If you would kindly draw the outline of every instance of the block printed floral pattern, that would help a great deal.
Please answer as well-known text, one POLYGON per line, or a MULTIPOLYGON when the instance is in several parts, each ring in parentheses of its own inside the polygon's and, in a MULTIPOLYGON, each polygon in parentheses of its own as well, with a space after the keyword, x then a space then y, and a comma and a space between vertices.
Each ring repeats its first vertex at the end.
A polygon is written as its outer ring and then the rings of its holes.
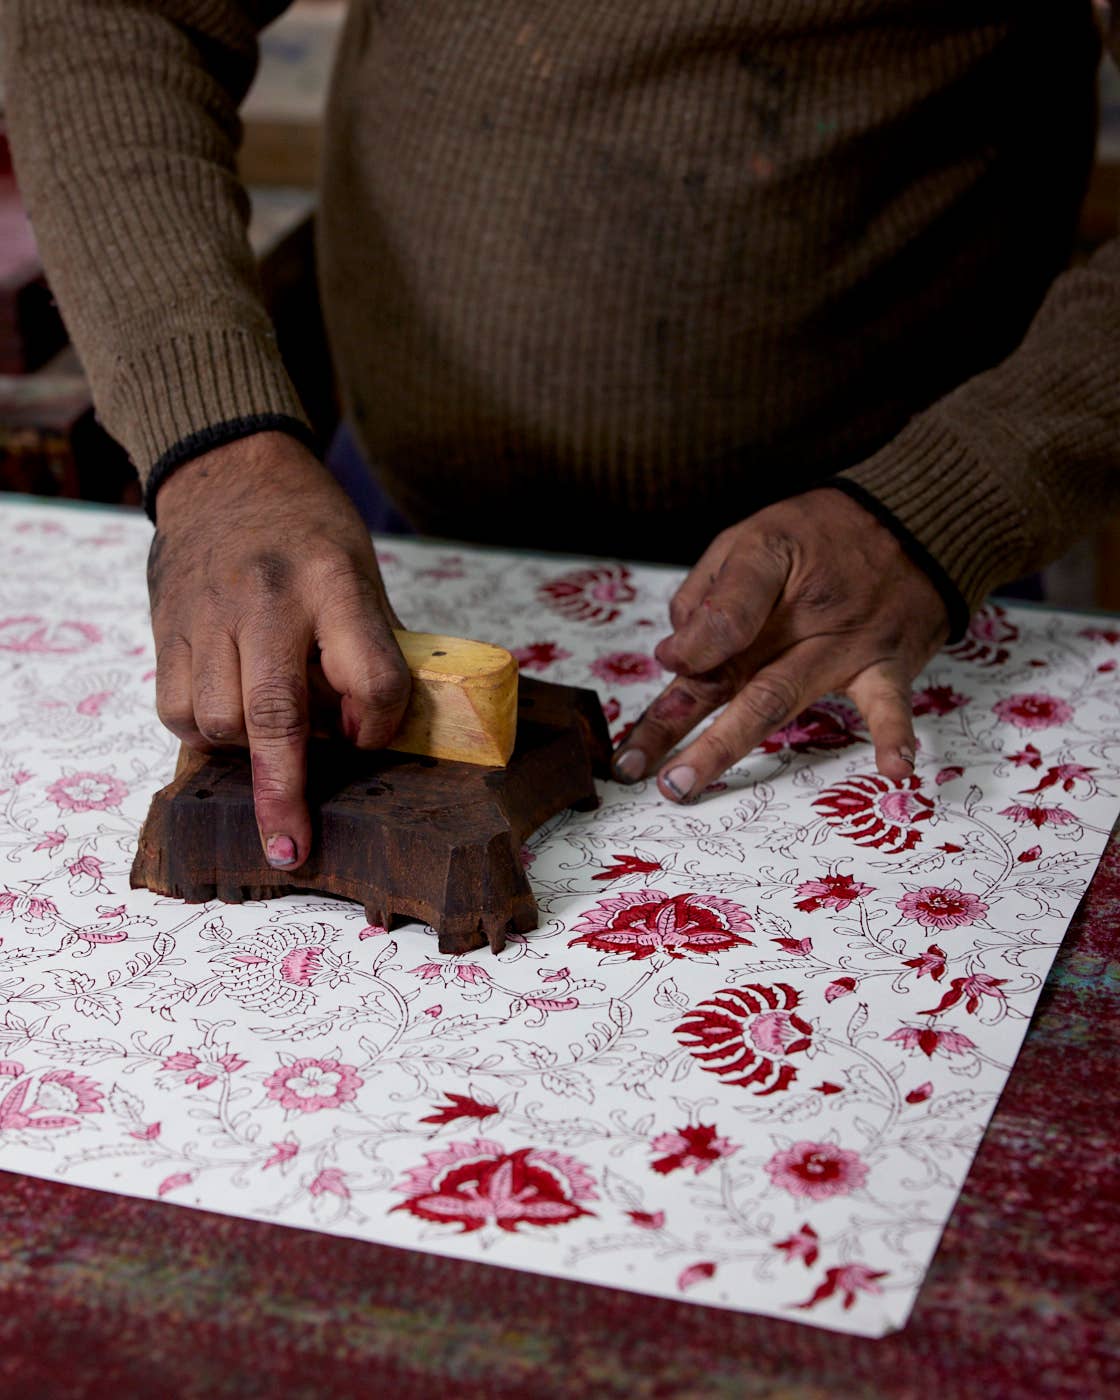
MULTIPOLYGON (((130 515, 5 505, 0 619, 0 1164, 8 1170, 872 1335, 902 1326, 1019 1044, 1056 948, 1107 839, 1120 793, 1120 632, 1071 617, 989 606, 913 686, 921 751, 915 775, 901 782, 879 777, 862 720, 847 701, 826 697, 772 737, 692 808, 665 805, 651 784, 603 786, 599 812, 561 815, 524 852, 543 919, 499 956, 441 957, 430 929, 369 927, 359 907, 314 896, 243 906, 187 906, 128 889, 128 869, 150 794, 171 776, 176 745, 156 722, 142 573, 150 527, 130 515)), ((382 556, 395 606, 411 626, 503 641, 534 675, 598 688, 615 734, 633 721, 661 685, 652 654, 678 574, 645 566, 517 557, 393 541, 382 556)))

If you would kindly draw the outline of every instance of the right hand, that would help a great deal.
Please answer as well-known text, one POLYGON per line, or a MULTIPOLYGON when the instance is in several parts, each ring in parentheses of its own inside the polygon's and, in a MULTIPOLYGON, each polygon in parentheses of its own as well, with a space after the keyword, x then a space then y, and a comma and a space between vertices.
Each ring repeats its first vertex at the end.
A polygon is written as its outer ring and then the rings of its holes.
POLYGON ((309 666, 317 647, 323 677, 341 700, 341 730, 360 748, 384 747, 400 723, 410 694, 410 675, 391 631, 398 623, 388 603, 368 531, 344 492, 309 450, 284 433, 267 432, 236 441, 185 463, 158 490, 158 526, 149 557, 148 578, 157 661, 157 709, 162 722, 190 747, 203 750, 246 744, 251 752, 255 811, 266 858, 272 866, 291 871, 304 862, 311 847, 311 827, 305 795, 307 742, 310 729, 309 666))

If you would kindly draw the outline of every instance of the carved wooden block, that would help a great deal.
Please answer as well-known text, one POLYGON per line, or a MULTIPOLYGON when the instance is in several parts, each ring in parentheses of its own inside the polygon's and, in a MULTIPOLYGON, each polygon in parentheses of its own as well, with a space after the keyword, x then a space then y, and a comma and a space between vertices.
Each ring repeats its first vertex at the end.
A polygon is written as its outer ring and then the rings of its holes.
POLYGON ((186 767, 153 798, 132 870, 131 885, 197 903, 215 898, 234 903, 301 891, 325 893, 361 903, 370 922, 389 929, 395 921, 421 920, 438 930, 440 952, 459 953, 485 946, 500 952, 508 933, 536 928, 539 913, 519 855, 523 841, 548 819, 563 809, 592 810, 599 804, 593 778, 609 776, 610 740, 595 692, 521 678, 516 746, 505 769, 390 751, 363 753, 341 743, 313 741, 309 758, 309 799, 315 831, 313 850, 304 866, 292 874, 270 868, 263 858, 253 811, 248 755, 215 755, 186 767))

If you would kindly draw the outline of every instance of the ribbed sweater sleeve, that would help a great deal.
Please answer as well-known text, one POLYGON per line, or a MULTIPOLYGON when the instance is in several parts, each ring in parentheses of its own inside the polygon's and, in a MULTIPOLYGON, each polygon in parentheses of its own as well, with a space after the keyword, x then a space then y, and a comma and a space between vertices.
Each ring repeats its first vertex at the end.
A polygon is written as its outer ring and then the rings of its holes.
MULTIPOLYGON (((971 611, 991 588, 1042 567, 1120 506, 1120 238, 1107 243, 1085 264, 1057 278, 1020 346, 1004 362, 970 380, 911 420, 898 436, 864 462, 840 474, 835 483, 875 509, 878 505, 941 568, 971 611)), ((1112 51, 1120 59, 1120 2, 1112 0, 1109 40, 1112 51)))
POLYGON ((18 178, 55 294, 89 378, 100 419, 129 453, 143 479, 162 474, 177 460, 244 433, 247 424, 283 426, 308 434, 304 411, 284 369, 261 295, 247 234, 248 202, 235 170, 239 104, 255 72, 258 30, 287 6, 280 0, 3 0, 4 91, 18 178))

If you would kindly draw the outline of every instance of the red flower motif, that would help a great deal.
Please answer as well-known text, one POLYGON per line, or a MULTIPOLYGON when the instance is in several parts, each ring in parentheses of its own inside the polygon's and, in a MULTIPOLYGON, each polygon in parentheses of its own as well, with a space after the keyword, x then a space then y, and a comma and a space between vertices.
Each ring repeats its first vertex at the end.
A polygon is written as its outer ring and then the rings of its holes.
POLYGON ((961 661, 973 662, 986 667, 1003 664, 1010 654, 1007 644, 1018 639, 1019 629, 1007 619, 1006 612, 1000 605, 988 604, 978 610, 971 620, 965 638, 959 643, 948 649, 947 654, 961 661))
POLYGON ((1111 645, 1117 645, 1120 641, 1120 630, 1109 628, 1089 627, 1080 631, 1079 635, 1090 640, 1101 641, 1111 645))
POLYGON ((906 1103, 912 1105, 916 1105, 929 1099, 932 1095, 933 1091, 933 1087, 931 1081, 926 1081, 906 1093, 905 1098, 906 1103))
POLYGON ((1084 782, 1086 786, 1085 797, 1094 795, 1097 790, 1097 783, 1090 776, 1096 769, 1073 763, 1066 763, 1049 767, 1046 773, 1035 786, 1020 790, 1026 794, 1040 793, 1051 787, 1060 784, 1064 792, 1071 795, 1077 782, 1084 782))
POLYGON ((863 1186, 868 1174, 868 1167, 857 1154, 830 1143, 802 1141, 776 1153, 764 1167, 773 1184, 798 1197, 806 1197, 818 1201, 853 1192, 863 1186))
POLYGON ((800 939, 795 939, 791 937, 775 937, 770 940, 788 953, 797 956, 808 956, 812 954, 813 946, 811 938, 807 937, 800 939))
POLYGON ((572 927, 580 936, 570 941, 569 947, 582 943, 603 952, 628 955, 631 960, 643 960, 662 952, 673 958, 719 953, 739 946, 751 946, 751 940, 739 936, 754 930, 744 909, 722 897, 700 894, 669 895, 655 888, 623 893, 601 901, 572 927))
POLYGON ((758 1097, 786 1090, 797 1076, 797 1067, 790 1062, 790 1057, 806 1050, 811 1043, 812 1026, 795 1012, 801 1000, 798 992, 786 983, 769 986, 755 984, 723 989, 688 1012, 673 1032, 705 1071, 716 1075, 729 1084, 753 1088, 758 1097))
POLYGON ((999 979, 983 973, 978 973, 952 979, 949 987, 944 993, 937 1007, 918 1014, 936 1016, 965 999, 965 1011, 971 1015, 977 1013, 983 997, 991 997, 1002 1003, 1006 1000, 1005 994, 999 990, 1007 979, 999 979))
POLYGON ((773 1247, 785 1253, 788 1263, 798 1259, 811 1268, 819 1256, 819 1236, 810 1224, 804 1223, 796 1233, 781 1241, 776 1242, 773 1247))
POLYGON ((788 724, 770 735, 760 744, 761 752, 772 753, 788 750, 795 753, 828 752, 845 748, 859 741, 859 735, 853 732, 859 723, 858 714, 848 706, 836 702, 822 701, 804 711, 788 724))
POLYGON ((715 1263, 707 1261, 701 1261, 685 1268, 678 1277, 677 1286, 681 1291, 685 1291, 699 1282, 706 1281, 715 1275, 717 1268, 715 1263))
POLYGON ((571 653, 552 642, 537 642, 524 647, 513 649, 512 654, 517 661, 520 669, 544 671, 555 662, 571 658, 571 653))
POLYGON ((1037 801, 1032 805, 1017 803, 1001 810, 999 815, 1005 816, 1019 825, 1031 824, 1039 829, 1047 825, 1056 826, 1079 825, 1077 817, 1067 809, 1059 806, 1049 806, 1037 801))
POLYGON ((1016 860, 1020 863, 1029 863, 1038 859, 1042 853, 1042 848, 1038 844, 1022 851, 1018 856, 1016 860))
POLYGON ((674 1132, 661 1134, 652 1140, 651 1146, 654 1151, 667 1154, 651 1163, 652 1170, 665 1175, 682 1168, 691 1167, 696 1175, 705 1171, 715 1162, 735 1154, 740 1149, 727 1138, 718 1136, 714 1125, 698 1125, 680 1128, 674 1132))
POLYGON ((945 931, 972 924, 983 918, 989 906, 974 894, 961 891, 953 887, 940 887, 926 886, 915 892, 908 892, 895 904, 905 918, 916 922, 923 927, 945 931))
POLYGON ((931 1059, 936 1052, 951 1055, 963 1054, 976 1049, 975 1043, 962 1033, 948 1029, 935 1030, 926 1024, 919 1027, 903 1026, 887 1037, 887 1041, 898 1042, 911 1051, 917 1049, 931 1059))
POLYGON ((947 685, 932 685, 912 694, 912 710, 915 717, 931 714, 942 716, 970 703, 971 697, 960 695, 947 685))
POLYGON ((820 1085, 814 1086, 813 1091, 821 1094, 825 1096, 830 1096, 844 1091, 843 1086, 835 1084, 829 1081, 823 1081, 820 1085))
POLYGON ((814 912, 821 908, 829 908, 839 912, 845 910, 856 900, 872 892, 875 887, 854 880, 851 875, 836 874, 804 882, 797 887, 796 894, 801 897, 795 901, 795 907, 805 912, 814 912))
POLYGON ((1074 708, 1060 698, 1041 692, 1029 693, 1017 693, 994 704, 992 709, 999 719, 1025 730, 1040 730, 1064 724, 1073 718, 1074 708))
POLYGON ((602 703, 603 714, 608 724, 613 724, 619 717, 621 713, 621 705, 619 701, 616 697, 610 697, 602 703))
POLYGON ((1027 766, 1033 769, 1039 768, 1042 763, 1042 758, 1039 750, 1032 744, 1027 744, 1022 750, 1008 756, 1009 760, 1017 766, 1027 766))
POLYGON ((965 770, 962 766, 956 765, 952 765, 943 768, 938 772, 935 778, 935 784, 939 786, 962 776, 965 770))
POLYGON ((653 656, 640 652, 620 651, 601 656, 592 662, 589 669, 594 675, 603 680, 620 684, 632 684, 657 679, 661 673, 661 668, 653 656))
POLYGON ((497 1106, 482 1103, 470 1096, 445 1091, 446 1104, 433 1105, 435 1112, 420 1119, 421 1122, 442 1125, 463 1118, 482 1120, 499 1112, 497 1106))
POLYGON ((857 979, 850 976, 846 976, 833 980, 825 989, 825 1000, 830 1003, 837 999, 854 993, 858 985, 857 979))
POLYGON ((849 1310, 854 1304, 860 1291, 878 1296, 882 1291, 876 1280, 889 1276, 887 1271, 873 1271, 863 1263, 853 1263, 839 1267, 827 1269, 824 1280, 807 1301, 794 1305, 798 1309, 809 1309, 839 1292, 842 1296, 844 1309, 849 1310))
POLYGON ((662 869, 660 862, 647 860, 629 854, 616 854, 612 856, 614 864, 592 877, 595 881, 609 881, 637 874, 651 874, 662 869))
POLYGON ((542 584, 538 590, 538 597, 545 604, 569 618, 595 625, 606 625, 620 617, 622 606, 635 600, 637 593, 630 580, 630 570, 622 564, 606 564, 574 570, 542 584))
POLYGON ((398 1189, 408 1197, 396 1207, 424 1220, 461 1225, 461 1233, 475 1232, 490 1224, 513 1234, 523 1224, 549 1228, 592 1213, 578 1203, 597 1198, 591 1174, 575 1159, 546 1149, 522 1148, 508 1154, 497 1142, 482 1140, 455 1143, 425 1156, 424 1165, 411 1169, 398 1189))
POLYGON ((946 954, 938 945, 934 944, 928 947, 926 951, 915 958, 904 960, 904 965, 916 969, 918 979, 925 975, 929 975, 934 981, 939 981, 944 977, 946 970, 946 954))
POLYGON ((922 840, 916 823, 929 819, 934 809, 934 802, 920 791, 922 780, 913 774, 904 779, 887 779, 876 773, 847 778, 826 789, 812 804, 824 814, 826 821, 842 835, 862 846, 879 848, 894 855, 911 849, 922 840))
POLYGON ((641 1228, 654 1230, 663 1228, 665 1221, 665 1212, 661 1210, 652 1213, 632 1210, 625 1213, 633 1223, 641 1228))

